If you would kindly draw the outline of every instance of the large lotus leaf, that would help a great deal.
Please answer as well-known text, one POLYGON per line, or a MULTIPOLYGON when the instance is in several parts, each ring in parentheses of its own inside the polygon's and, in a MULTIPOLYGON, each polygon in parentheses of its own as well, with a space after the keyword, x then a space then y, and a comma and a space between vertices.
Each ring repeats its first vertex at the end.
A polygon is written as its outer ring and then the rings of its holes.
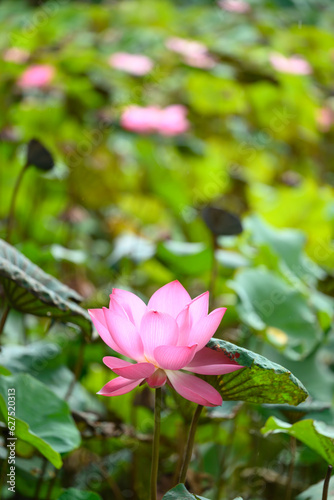
POLYGON ((292 359, 299 360, 308 355, 318 343, 321 337, 321 331, 314 313, 305 297, 282 279, 270 271, 259 269, 246 269, 239 273, 229 284, 237 293, 240 299, 237 309, 243 322, 260 331, 268 329, 267 340, 280 348, 285 355, 292 359))
POLYGON ((313 352, 302 362, 288 359, 275 349, 269 345, 265 345, 263 349, 263 355, 278 364, 283 365, 297 377, 304 385, 307 389, 312 399, 324 402, 332 401, 334 394, 334 374, 330 367, 334 361, 334 343, 329 342, 313 352))
POLYGON ((3 346, 0 355, 0 364, 11 373, 14 374, 22 372, 28 373, 38 378, 39 373, 45 370, 53 370, 59 366, 61 362, 60 361, 61 349, 59 345, 49 342, 43 341, 39 341, 24 345, 7 345, 3 346))
POLYGON ((55 467, 60 468, 62 464, 61 454, 72 451, 80 445, 80 435, 71 416, 68 404, 53 393, 48 387, 29 375, 23 373, 13 376, 0 376, 0 416, 7 424, 8 418, 8 412, 7 405, 9 389, 15 389, 15 437, 29 443, 39 450, 55 467))
MULTIPOLYGON (((1 372, 1 367, 8 372, 3 374, 28 373, 42 382, 60 398, 64 398, 74 379, 74 374, 68 367, 63 365, 60 358, 61 350, 58 345, 50 342, 40 341, 23 346, 19 345, 4 345, 0 353, 0 374, 1 372)), ((67 402, 72 410, 81 411, 94 411, 102 416, 106 409, 96 396, 90 393, 77 381, 67 402)))
POLYGON ((11 307, 24 313, 33 314, 39 316, 47 316, 64 321, 68 321, 77 324, 84 330, 89 333, 91 332, 91 322, 88 313, 76 303, 82 301, 82 297, 76 292, 65 285, 52 276, 46 273, 40 268, 34 264, 14 247, 0 239, 0 281, 4 288, 7 299, 11 307))
POLYGON ((270 434, 283 433, 292 436, 301 441, 320 455, 330 464, 334 463, 334 427, 326 425, 322 422, 310 419, 298 421, 292 425, 274 417, 270 417, 267 421, 265 425, 261 430, 262 433, 267 435, 270 434))
POLYGON ((244 348, 239 347, 226 341, 216 339, 212 339, 206 346, 214 350, 222 352, 245 368, 236 371, 225 375, 213 376, 201 376, 218 389, 224 400, 243 401, 262 404, 267 403, 279 404, 286 403, 292 405, 297 405, 305 400, 308 395, 307 391, 300 381, 288 370, 262 356, 244 348))

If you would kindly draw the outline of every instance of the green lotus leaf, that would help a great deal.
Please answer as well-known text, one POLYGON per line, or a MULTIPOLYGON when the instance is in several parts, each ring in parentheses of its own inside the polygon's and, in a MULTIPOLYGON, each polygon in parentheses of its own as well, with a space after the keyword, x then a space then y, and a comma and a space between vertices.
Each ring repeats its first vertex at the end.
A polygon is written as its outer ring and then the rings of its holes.
POLYGON ((57 396, 45 385, 26 373, 21 373, 14 376, 0 376, 0 417, 7 425, 8 421, 8 412, 7 403, 9 394, 16 398, 12 402, 15 406, 15 425, 14 436, 32 445, 52 463, 55 467, 60 468, 62 464, 61 454, 70 452, 80 445, 81 438, 70 412, 68 404, 57 396))
POLYGON ((322 422, 310 419, 301 420, 291 425, 275 417, 270 417, 261 431, 265 435, 280 433, 287 434, 296 438, 315 451, 325 459, 329 465, 330 464, 334 463, 334 426, 329 426, 322 422))
POLYGON ((226 341, 217 339, 213 339, 206 345, 211 349, 222 352, 230 358, 245 367, 242 369, 228 374, 216 376, 201 376, 219 391, 224 400, 241 401, 262 404, 282 404, 297 405, 305 400, 308 396, 307 391, 303 385, 290 371, 260 355, 244 348, 239 347, 226 341))
POLYGON ((74 323, 81 327, 85 332, 90 333, 92 326, 88 313, 76 303, 84 300, 78 293, 62 283, 52 276, 46 273, 39 267, 33 263, 13 246, 0 239, 0 281, 4 289, 7 301, 11 307, 23 313, 33 314, 39 316, 47 316, 61 321, 74 323))

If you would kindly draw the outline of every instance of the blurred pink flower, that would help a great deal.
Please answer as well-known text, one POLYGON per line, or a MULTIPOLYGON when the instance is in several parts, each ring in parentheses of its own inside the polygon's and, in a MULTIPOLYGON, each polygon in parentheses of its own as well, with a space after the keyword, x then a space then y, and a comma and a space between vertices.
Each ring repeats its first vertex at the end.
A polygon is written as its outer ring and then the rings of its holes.
POLYGON ((285 73, 300 75, 307 75, 312 73, 312 69, 308 61, 297 55, 289 57, 286 57, 281 54, 277 53, 272 53, 270 56, 270 61, 273 67, 278 71, 285 73))
POLYGON ((330 130, 331 127, 334 123, 334 112, 331 108, 327 107, 323 107, 318 110, 317 116, 316 118, 319 128, 322 132, 326 132, 330 130))
POLYGON ((153 61, 148 57, 144 55, 125 53, 119 52, 111 55, 109 59, 109 64, 113 67, 117 69, 122 70, 130 74, 137 76, 141 76, 146 74, 152 70, 153 66, 153 61))
POLYGON ((53 78, 55 73, 55 69, 53 66, 45 64, 39 65, 34 65, 27 68, 23 73, 18 81, 18 85, 22 88, 42 88, 48 86, 51 82, 53 78))
POLYGON ((184 62, 190 66, 191 66, 204 69, 209 69, 213 68, 216 64, 216 62, 211 55, 207 54, 203 54, 195 57, 189 56, 184 56, 184 62))
POLYGON ((180 105, 174 105, 167 107, 160 112, 160 119, 158 125, 158 131, 163 135, 176 135, 181 134, 187 131, 189 127, 189 123, 186 117, 187 110, 184 106, 180 105))
POLYGON ((223 9, 230 12, 241 13, 246 13, 250 12, 251 8, 249 4, 243 0, 222 0, 218 2, 218 5, 223 9))
POLYGON ((218 406, 222 404, 222 398, 218 391, 205 381, 184 371, 206 375, 217 375, 229 373, 244 368, 231 360, 225 354, 205 347, 217 329, 227 308, 218 308, 208 314, 209 291, 192 300, 188 293, 178 281, 174 281, 157 290, 150 299, 147 306, 141 299, 134 294, 124 290, 114 289, 111 295, 109 308, 95 309, 89 310, 89 314, 103 341, 114 351, 135 361, 131 362, 112 356, 103 357, 103 361, 118 377, 107 383, 97 394, 108 396, 115 396, 127 393, 144 382, 153 388, 162 387, 166 382, 171 386, 184 398, 204 406, 218 406))
POLYGON ((12 62, 20 64, 25 63, 28 59, 30 55, 30 53, 26 50, 15 47, 11 47, 6 50, 3 55, 3 59, 8 62, 12 62))
POLYGON ((128 130, 140 133, 152 133, 157 131, 159 120, 161 109, 153 106, 143 107, 132 105, 125 109, 121 117, 121 123, 122 127, 128 130))
POLYGON ((199 42, 176 37, 171 37, 166 42, 166 46, 167 48, 184 56, 195 57, 200 54, 200 56, 208 52, 206 46, 199 42))
POLYGON ((187 109, 181 105, 173 105, 162 109, 154 106, 142 107, 133 105, 126 108, 121 117, 121 126, 128 130, 139 133, 157 133, 168 136, 178 135, 187 131, 189 127, 189 123, 186 117, 187 109))
POLYGON ((166 47, 171 50, 183 56, 184 62, 191 66, 208 69, 214 67, 216 63, 212 56, 209 53, 207 47, 203 44, 199 42, 176 37, 171 37, 166 42, 166 47))

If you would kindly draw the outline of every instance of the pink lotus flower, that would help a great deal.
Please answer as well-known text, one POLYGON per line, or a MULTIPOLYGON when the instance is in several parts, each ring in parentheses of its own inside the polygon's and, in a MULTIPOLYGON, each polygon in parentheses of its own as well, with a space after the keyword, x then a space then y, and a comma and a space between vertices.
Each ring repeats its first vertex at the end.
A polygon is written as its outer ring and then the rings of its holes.
POLYGON ((221 8, 225 10, 230 12, 241 13, 241 14, 250 12, 251 9, 249 4, 243 0, 221 0, 218 4, 221 8))
POLYGON ((22 88, 42 88, 48 86, 51 82, 53 78, 55 73, 55 69, 53 66, 45 64, 39 65, 34 65, 27 68, 23 73, 18 81, 18 85, 22 88))
POLYGON ((278 53, 272 53, 270 57, 270 61, 273 67, 278 71, 285 73, 300 75, 307 75, 312 73, 312 69, 308 61, 297 55, 289 57, 289 58, 282 55, 278 53))
POLYGON ((212 56, 210 55, 206 46, 199 42, 176 37, 171 37, 166 42, 166 47, 170 50, 179 54, 183 56, 184 62, 191 66, 208 69, 214 67, 216 63, 212 56))
POLYGON ((109 59, 109 64, 113 67, 117 69, 122 70, 128 73, 136 76, 140 76, 144 75, 148 73, 152 70, 153 66, 153 61, 148 57, 144 55, 134 54, 120 52, 118 53, 114 53, 109 59))
POLYGON ((178 135, 187 131, 189 127, 189 123, 186 117, 187 109, 181 105, 173 105, 162 109, 155 106, 143 107, 133 105, 126 108, 121 117, 120 123, 123 128, 134 132, 146 134, 151 133, 157 133, 168 136, 178 135))
POLYGON ((227 308, 218 308, 208 314, 209 291, 192 300, 188 293, 178 281, 174 281, 157 290, 152 296, 147 305, 133 293, 119 289, 114 289, 111 295, 109 308, 95 309, 89 310, 90 316, 102 339, 112 349, 134 361, 126 361, 114 356, 103 357, 104 364, 119 376, 105 385, 97 394, 108 396, 115 396, 127 393, 144 382, 153 388, 162 387, 166 382, 171 386, 184 398, 204 406, 219 406, 222 402, 222 398, 218 391, 205 381, 184 371, 206 375, 226 374, 244 368, 222 353, 205 347, 217 329, 227 308))

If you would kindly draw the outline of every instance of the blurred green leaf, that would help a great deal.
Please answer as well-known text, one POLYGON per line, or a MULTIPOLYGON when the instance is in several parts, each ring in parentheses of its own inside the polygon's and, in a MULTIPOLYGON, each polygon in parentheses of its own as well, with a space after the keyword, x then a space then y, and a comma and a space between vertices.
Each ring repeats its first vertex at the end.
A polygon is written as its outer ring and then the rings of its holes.
POLYGON ((297 407, 285 404, 286 405, 274 404, 268 405, 264 404, 263 407, 272 410, 277 410, 282 412, 290 416, 294 415, 295 420, 303 418, 307 414, 318 412, 323 412, 331 408, 330 403, 324 403, 320 401, 314 401, 309 398, 304 402, 299 404, 297 407))
POLYGON ((227 268, 236 269, 242 267, 246 267, 250 264, 249 260, 239 253, 231 251, 219 249, 215 251, 215 256, 217 260, 223 267, 227 268))
POLYGON ((301 441, 320 455, 330 464, 334 463, 334 427, 328 426, 322 422, 309 419, 297 422, 292 425, 274 417, 270 417, 267 421, 261 432, 266 435, 279 433, 283 433, 292 436, 301 441))
POLYGON ((240 301, 237 307, 242 321, 259 331, 269 327, 273 328, 268 332, 267 340, 283 351, 285 355, 293 359, 302 359, 313 350, 321 338, 321 332, 314 313, 306 298, 298 291, 283 281, 279 276, 265 269, 259 268, 244 270, 237 274, 233 281, 229 281, 229 286, 238 293, 240 301))
POLYGON ((163 500, 188 500, 186 499, 192 500, 190 499, 197 500, 208 500, 207 498, 200 496, 192 494, 188 491, 184 485, 185 484, 179 484, 163 496, 163 500))
MULTIPOLYGON (((137 449, 138 441, 129 439, 128 446, 124 446, 125 442, 121 442, 120 440, 111 440, 109 449, 114 450, 109 454, 104 456, 99 460, 91 461, 83 466, 76 476, 76 484, 79 489, 85 489, 87 486, 92 487, 96 485, 96 481, 99 483, 104 480, 109 476, 113 478, 117 485, 123 476, 128 481, 130 465, 133 458, 133 452, 129 448, 133 446, 137 449), (101 466, 105 472, 101 477, 101 466)), ((142 462, 146 472, 148 472, 147 463, 144 459, 142 462)), ((110 488, 109 484, 107 487, 110 488)))
POLYGON ((0 366, 0 375, 4 375, 7 376, 11 374, 11 373, 6 367, 2 366, 0 366))
POLYGON ((210 270, 212 265, 212 251, 203 244, 201 243, 194 243, 175 241, 171 240, 159 244, 157 250, 157 258, 167 265, 171 267, 176 273, 180 273, 188 275, 196 275, 201 274, 210 270))
MULTIPOLYGON (((56 394, 59 398, 63 399, 72 383, 75 375, 67 366, 63 365, 61 356, 62 350, 60 346, 50 342, 41 341, 31 343, 25 346, 9 345, 4 345, 0 353, 0 364, 3 363, 4 368, 10 370, 7 374, 14 374, 22 372, 28 373, 43 383, 56 394)), ((71 410, 82 411, 93 411, 103 416, 105 410, 103 405, 97 398, 97 396, 90 393, 77 381, 68 400, 71 410)), ((69 343, 68 350, 72 349, 73 344, 69 343)))
POLYGON ((242 402, 229 401, 225 400, 221 406, 217 407, 207 408, 207 413, 208 417, 221 420, 234 419, 236 415, 242 406, 242 402))
POLYGON ((58 497, 58 500, 101 500, 101 497, 97 493, 70 488, 66 490, 58 497))
POLYGON ((147 239, 130 233, 124 233, 117 238, 114 243, 114 248, 108 260, 109 264, 113 265, 117 262, 124 257, 127 257, 138 263, 150 259, 154 255, 155 251, 155 244, 147 239))
POLYGON ((311 296, 311 300, 312 304, 316 309, 318 313, 319 322, 323 330, 327 333, 330 328, 332 324, 332 320, 334 307, 334 301, 333 297, 324 294, 316 290, 312 290, 311 296))
POLYGON ((200 376, 216 387, 222 396, 223 400, 240 401, 263 404, 264 403, 286 403, 292 405, 297 405, 305 400, 308 395, 307 391, 300 381, 288 370, 258 354, 225 341, 216 339, 212 339, 207 345, 211 349, 222 352, 245 368, 225 375, 213 376, 200 376))
MULTIPOLYGON (((179 484, 171 490, 166 493, 163 497, 163 500, 209 500, 205 497, 201 496, 190 493, 183 484, 179 484)), ((234 499, 235 500, 243 500, 241 499, 243 498, 239 497, 234 499)))
POLYGON ((80 435, 71 416, 67 403, 56 396, 48 387, 29 375, 23 373, 13 376, 0 376, 0 409, 3 421, 7 423, 8 415, 7 405, 9 389, 15 389, 15 437, 29 443, 39 450, 55 467, 60 468, 62 464, 61 454, 71 451, 79 446, 81 440, 80 435))
POLYGON ((215 114, 219 114, 224 115, 243 112, 246 106, 245 95, 237 81, 230 79, 218 78, 212 75, 202 73, 198 75, 192 75, 188 77, 187 88, 190 102, 196 111, 205 116, 215 114), (211 92, 206 92, 209 87, 211 92))
POLYGON ((59 260, 59 261, 63 260, 77 264, 83 264, 87 259, 87 254, 81 250, 77 250, 69 249, 57 244, 55 244, 50 247, 50 251, 55 260, 59 260))
MULTIPOLYGON (((17 456, 15 461, 16 471, 16 487, 18 492, 25 498, 34 498, 36 489, 41 475, 44 463, 44 457, 40 456, 28 456, 28 458, 24 458, 17 456)), ((49 462, 48 462, 45 470, 43 482, 40 492, 41 498, 46 497, 48 489, 56 471, 53 465, 49 462)), ((59 495, 63 489, 57 484, 53 488, 53 495, 59 495)))
POLYGON ((277 229, 264 222, 260 217, 255 215, 245 220, 246 229, 251 230, 251 237, 255 243, 264 244, 268 245, 271 251, 280 258, 280 265, 284 264, 286 269, 302 280, 308 281, 312 278, 321 278, 325 276, 324 272, 316 263, 311 261, 306 255, 304 251, 306 237, 303 232, 293 229, 277 229))

